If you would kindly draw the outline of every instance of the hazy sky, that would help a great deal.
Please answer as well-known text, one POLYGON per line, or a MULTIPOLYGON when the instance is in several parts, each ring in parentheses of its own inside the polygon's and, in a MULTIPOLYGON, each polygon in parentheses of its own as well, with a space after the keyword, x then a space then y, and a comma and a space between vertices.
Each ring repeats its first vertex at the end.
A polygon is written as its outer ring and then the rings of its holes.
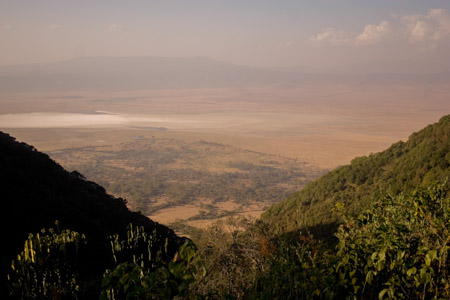
POLYGON ((0 0, 0 65, 36 62, 55 61, 83 56, 205 56, 228 62, 258 66, 303 66, 322 67, 369 60, 421 60, 436 64, 449 61, 450 45, 450 0, 233 0, 135 0, 97 0, 0 0))

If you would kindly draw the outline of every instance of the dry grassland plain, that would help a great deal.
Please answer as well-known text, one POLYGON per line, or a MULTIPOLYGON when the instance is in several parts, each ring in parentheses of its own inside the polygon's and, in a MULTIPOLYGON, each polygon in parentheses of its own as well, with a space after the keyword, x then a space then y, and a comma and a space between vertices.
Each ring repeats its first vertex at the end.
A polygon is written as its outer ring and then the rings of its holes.
MULTIPOLYGON (((68 148, 88 146, 112 146, 132 141, 135 136, 179 139, 187 142, 200 141, 213 142, 272 155, 296 159, 312 166, 329 169, 348 163, 355 157, 380 151, 399 140, 406 140, 410 134, 437 120, 450 112, 450 84, 429 84, 421 85, 394 84, 384 85, 371 84, 355 86, 340 84, 324 86, 311 84, 301 87, 281 86, 223 89, 158 90, 115 92, 78 92, 63 94, 58 93, 0 94, 0 129, 44 152, 68 148)), ((198 212, 198 204, 192 204, 168 209, 151 216, 156 221, 166 224, 187 218, 198 212)), ((247 214, 257 218, 262 211, 252 206, 247 214)), ((193 225, 202 227, 210 221, 199 221, 193 225)), ((69 162, 59 161, 63 165, 69 162)))

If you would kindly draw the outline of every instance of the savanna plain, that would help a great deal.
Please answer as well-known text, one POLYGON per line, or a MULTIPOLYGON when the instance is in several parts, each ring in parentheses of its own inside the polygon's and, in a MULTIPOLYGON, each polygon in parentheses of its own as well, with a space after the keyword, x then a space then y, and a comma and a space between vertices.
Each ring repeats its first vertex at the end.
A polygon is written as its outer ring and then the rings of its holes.
POLYGON ((0 94, 0 129, 48 154, 68 170, 77 170, 90 180, 100 183, 109 193, 126 199, 131 209, 140 211, 154 220, 183 232, 189 227, 206 228, 214 222, 232 215, 240 215, 250 218, 258 218, 267 207, 282 200, 329 170, 348 163, 355 157, 380 151, 399 140, 406 140, 409 134, 439 119, 450 107, 447 96, 450 91, 448 84, 436 82, 418 84, 399 82, 361 82, 355 83, 310 83, 299 85, 267 85, 220 88, 161 89, 114 91, 14 92, 0 94))

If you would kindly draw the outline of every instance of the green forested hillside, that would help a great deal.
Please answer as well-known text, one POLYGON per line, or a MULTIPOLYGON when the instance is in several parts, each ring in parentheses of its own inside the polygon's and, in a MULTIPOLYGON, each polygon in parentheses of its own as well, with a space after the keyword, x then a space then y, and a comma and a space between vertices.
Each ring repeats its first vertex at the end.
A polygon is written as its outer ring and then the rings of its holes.
POLYGON ((385 151, 367 156, 355 158, 350 164, 334 170, 308 185, 302 190, 294 194, 282 202, 271 207, 262 216, 262 220, 269 222, 276 232, 285 232, 292 231, 307 227, 314 227, 332 224, 339 221, 339 216, 333 212, 333 208, 339 203, 344 205, 346 211, 353 214, 359 213, 371 203, 387 194, 395 195, 401 192, 406 192, 417 186, 428 186, 436 180, 445 181, 450 175, 450 114, 441 118, 439 122, 428 126, 422 130, 411 135, 407 142, 397 142, 385 151))

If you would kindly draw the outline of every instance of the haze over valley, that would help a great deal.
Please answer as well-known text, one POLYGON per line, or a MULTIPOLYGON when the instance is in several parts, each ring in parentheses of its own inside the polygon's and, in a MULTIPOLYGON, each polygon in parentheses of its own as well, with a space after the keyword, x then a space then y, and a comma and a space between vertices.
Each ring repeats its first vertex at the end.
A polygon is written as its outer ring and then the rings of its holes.
MULTIPOLYGON (((410 133, 440 116, 441 112, 448 109, 448 76, 433 74, 387 74, 369 73, 360 75, 294 73, 277 71, 276 75, 261 82, 258 73, 242 75, 241 70, 246 68, 223 63, 219 64, 209 59, 181 59, 189 62, 190 71, 178 66, 179 59, 154 58, 108 58, 106 65, 103 58, 89 58, 72 61, 63 69, 68 78, 80 78, 72 81, 58 78, 60 71, 56 72, 47 64, 33 65, 36 74, 54 74, 44 80, 42 75, 22 74, 13 67, 9 67, 9 78, 32 91, 8 91, 9 85, 2 89, 0 127, 5 128, 69 128, 94 126, 130 128, 163 127, 171 131, 188 131, 192 133, 211 133, 237 137, 243 136, 265 140, 269 138, 286 142, 299 143, 303 140, 312 140, 324 137, 341 141, 346 151, 363 141, 366 149, 356 149, 344 157, 339 152, 339 147, 333 151, 335 158, 324 157, 324 161, 320 162, 302 151, 290 151, 291 147, 281 147, 271 152, 313 161, 327 167, 331 167, 348 162, 354 156, 380 150, 394 141, 406 138, 410 133), (121 86, 110 80, 111 75, 121 78, 120 82, 134 82, 136 78, 141 78, 141 89, 135 90, 135 86, 121 86), (96 80, 87 77, 98 70, 96 61, 100 61, 105 69, 113 71, 99 73, 96 80), (218 77, 216 84, 195 80, 191 74, 198 72, 211 81, 218 77), (130 60, 140 66, 141 72, 131 77, 132 67, 122 61, 130 60), (70 86, 68 91, 56 91, 50 88, 81 81, 80 86, 70 86), (26 80, 43 80, 44 87, 34 84, 27 84, 26 80), (183 88, 176 85, 191 80, 196 82, 183 88), (237 73, 254 83, 235 79, 237 73), (160 77, 166 81, 162 84, 155 83, 154 79, 160 77), (153 73, 151 78, 140 77, 141 73, 153 73), (202 63, 208 65, 208 72, 204 72, 202 63), (162 67, 154 67, 161 61, 162 67), (228 71, 231 75, 221 76, 228 71)), ((28 69, 25 65, 17 69, 28 69)), ((315 147, 314 152, 323 147, 315 147)))
MULTIPOLYGON (((3 78, 9 78, 11 84, 3 88, 1 100, 0 128, 5 131, 49 154, 65 167, 80 171, 90 179, 102 183, 110 193, 127 198, 132 208, 151 214, 151 218, 166 224, 178 221, 203 220, 188 223, 203 227, 232 212, 257 218, 268 205, 279 201, 325 171, 347 163, 356 156, 366 155, 386 148, 395 141, 404 140, 414 131, 439 118, 443 112, 450 109, 448 98, 449 88, 445 74, 374 74, 311 73, 262 70, 217 62, 207 58, 181 59, 157 58, 110 58, 93 57, 52 64, 11 66, 1 69, 3 78), (198 169, 205 173, 239 174, 239 169, 228 168, 231 163, 251 163, 254 169, 274 167, 263 161, 278 161, 280 172, 300 168, 296 179, 268 199, 248 190, 244 196, 223 195, 221 202, 192 191, 183 183, 192 180, 190 171, 178 179, 176 172, 198 169), (131 165, 136 165, 126 178, 136 177, 136 183, 147 172, 160 175, 170 170, 167 180, 179 180, 178 187, 186 194, 174 203, 168 186, 159 184, 159 190, 139 195, 128 187, 113 187, 118 175, 129 169, 131 165), (143 167, 132 162, 125 149, 135 150, 144 146, 158 157, 169 151, 191 147, 196 154, 185 158, 183 152, 177 152, 178 158, 171 165, 156 161, 153 167, 142 160, 143 167), (204 147, 199 148, 198 143, 216 144, 225 149, 216 152, 204 147), (101 158, 112 150, 122 155, 108 162, 101 158), (228 160, 221 163, 217 160, 230 151, 228 160), (115 172, 98 171, 108 166, 116 168, 115 172), (29 90, 16 90, 22 84, 29 90), (188 160, 192 165, 175 162, 188 160), (205 163, 204 155, 212 157, 205 163), (248 154, 243 159, 240 152, 248 154), (121 163, 113 162, 120 157, 121 163)), ((253 191, 268 187, 266 183, 257 188, 252 182, 246 187, 253 191)), ((269 182, 272 174, 267 172, 265 181, 269 182)))

